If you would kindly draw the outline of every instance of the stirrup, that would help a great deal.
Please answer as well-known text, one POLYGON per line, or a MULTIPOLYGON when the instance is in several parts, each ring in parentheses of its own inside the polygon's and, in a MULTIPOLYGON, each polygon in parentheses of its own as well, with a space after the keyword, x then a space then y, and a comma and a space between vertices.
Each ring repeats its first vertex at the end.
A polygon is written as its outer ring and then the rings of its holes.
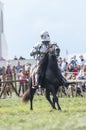
POLYGON ((36 87, 38 87, 38 84, 33 85, 36 87))
POLYGON ((31 87, 33 88, 37 88, 38 85, 36 84, 31 87))
POLYGON ((32 86, 33 89, 36 89, 34 88, 36 87, 32 86))
POLYGON ((38 85, 38 88, 41 88, 41 85, 38 85))

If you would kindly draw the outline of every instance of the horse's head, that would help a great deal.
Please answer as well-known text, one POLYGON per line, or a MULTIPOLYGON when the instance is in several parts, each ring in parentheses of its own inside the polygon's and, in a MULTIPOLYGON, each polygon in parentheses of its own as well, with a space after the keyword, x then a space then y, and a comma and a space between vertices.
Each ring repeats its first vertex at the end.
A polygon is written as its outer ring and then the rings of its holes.
POLYGON ((60 53, 60 49, 56 43, 55 43, 51 45, 49 49, 49 53, 52 55, 56 55, 54 56, 58 57, 60 53))

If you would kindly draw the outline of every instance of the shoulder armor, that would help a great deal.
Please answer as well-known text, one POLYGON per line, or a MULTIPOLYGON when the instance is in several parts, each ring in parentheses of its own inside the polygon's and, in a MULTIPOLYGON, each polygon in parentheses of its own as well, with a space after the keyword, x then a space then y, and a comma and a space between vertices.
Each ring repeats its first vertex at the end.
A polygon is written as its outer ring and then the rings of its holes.
POLYGON ((37 49, 40 48, 41 44, 41 42, 36 43, 33 47, 33 48, 37 49))

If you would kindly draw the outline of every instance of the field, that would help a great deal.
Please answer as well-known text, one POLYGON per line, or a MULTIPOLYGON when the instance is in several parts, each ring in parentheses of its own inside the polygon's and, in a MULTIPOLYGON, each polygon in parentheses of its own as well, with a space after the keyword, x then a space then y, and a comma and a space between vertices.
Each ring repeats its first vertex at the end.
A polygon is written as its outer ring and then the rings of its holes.
POLYGON ((67 97, 59 98, 59 102, 61 106, 62 110, 63 111, 53 110, 48 102, 45 98, 44 96, 35 96, 34 101, 34 110, 32 111, 29 110, 29 101, 26 105, 22 103, 22 98, 20 97, 14 96, 11 98, 7 97, 7 99, 0 99, 0 130, 86 130, 86 97, 82 98, 82 97, 69 98, 67 97))

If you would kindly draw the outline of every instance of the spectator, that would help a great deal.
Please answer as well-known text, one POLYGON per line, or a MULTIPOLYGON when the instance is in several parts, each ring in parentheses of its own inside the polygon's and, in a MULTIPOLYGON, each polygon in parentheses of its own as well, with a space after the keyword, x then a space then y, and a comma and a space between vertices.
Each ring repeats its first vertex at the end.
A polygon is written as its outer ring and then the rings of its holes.
POLYGON ((71 63, 74 68, 75 63, 76 65, 77 63, 76 55, 74 55, 71 59, 70 63, 71 63))
POLYGON ((2 80, 2 76, 0 76, 0 90, 1 92, 1 88, 2 84, 1 82, 2 80))
POLYGON ((21 88, 22 90, 22 94, 24 94, 24 74, 22 69, 21 68, 18 74, 19 80, 20 80, 19 83, 18 93, 20 96, 21 88))
POLYGON ((62 72, 66 71, 68 63, 66 60, 66 59, 65 57, 62 61, 61 66, 61 70, 62 72))
POLYGON ((6 83, 7 88, 8 88, 10 93, 10 97, 12 97, 12 87, 13 83, 11 82, 12 80, 12 70, 10 66, 11 65, 8 65, 6 71, 6 75, 7 81, 8 81, 10 82, 6 83))
POLYGON ((24 59, 21 55, 19 59, 20 60, 25 60, 25 57, 24 59))
POLYGON ((19 70, 23 68, 23 67, 20 62, 19 60, 16 67, 17 72, 19 72, 19 70))
POLYGON ((2 75, 2 67, 0 67, 0 75, 2 75))
POLYGON ((28 88, 28 82, 30 75, 30 70, 31 64, 27 63, 25 65, 25 80, 26 78, 25 83, 25 90, 29 89, 28 88))
POLYGON ((75 76, 77 76, 79 71, 78 66, 78 64, 75 64, 74 67, 73 71, 75 76))
POLYGON ((18 59, 15 55, 14 60, 18 60, 18 59))
POLYGON ((84 65, 82 65, 79 72, 77 76, 77 79, 84 79, 84 65))
POLYGON ((84 69, 83 67, 84 71, 84 77, 86 80, 86 62, 84 65, 84 69))
POLYGON ((84 65, 85 61, 85 60, 83 56, 84 55, 81 55, 79 56, 80 60, 79 62, 80 66, 84 65))
POLYGON ((74 69, 72 64, 68 64, 67 69, 66 79, 68 80, 69 78, 70 80, 73 73, 73 69, 74 69))
POLYGON ((25 75, 26 79, 29 79, 30 75, 30 71, 31 65, 28 63, 26 63, 25 66, 25 75))

